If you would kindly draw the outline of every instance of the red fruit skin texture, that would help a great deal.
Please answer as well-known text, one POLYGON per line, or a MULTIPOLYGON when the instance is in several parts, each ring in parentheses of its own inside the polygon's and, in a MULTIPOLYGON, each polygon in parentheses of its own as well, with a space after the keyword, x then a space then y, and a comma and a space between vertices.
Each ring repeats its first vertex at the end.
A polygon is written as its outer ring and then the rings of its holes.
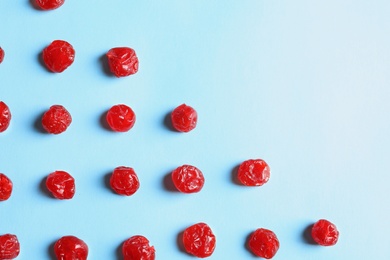
POLYGON ((155 249, 154 247, 149 245, 149 240, 143 236, 137 235, 130 238, 125 241, 122 247, 122 251, 124 258, 124 260, 154 260, 155 258, 155 249))
POLYGON ((136 173, 135 173, 134 169, 130 167, 121 166, 116 168, 115 168, 111 176, 110 181, 110 185, 113 191, 120 195, 129 196, 133 195, 139 188, 140 187, 140 183, 136 173))
POLYGON ((55 198, 62 200, 67 199, 71 199, 74 197, 75 191, 75 181, 73 177, 68 173, 64 171, 55 171, 47 176, 46 181, 46 186, 47 188, 55 198))
POLYGON ((0 132, 4 132, 9 126, 11 119, 11 113, 8 106, 4 103, 5 102, 0 101, 0 132))
POLYGON ((8 260, 16 258, 19 255, 20 251, 20 245, 18 239, 16 235, 9 234, 5 234, 0 236, 0 260, 8 260))
POLYGON ((70 114, 63 106, 59 105, 52 105, 49 110, 45 112, 42 118, 42 125, 45 130, 49 133, 54 134, 59 134, 64 132, 68 128, 72 121, 72 118, 70 114))
POLYGON ((197 124, 198 116, 196 111, 192 107, 185 104, 182 104, 173 110, 171 114, 171 119, 173 128, 180 132, 189 132, 195 128, 197 124))
POLYGON ((12 193, 13 188, 13 184, 11 180, 5 175, 1 173, 0 174, 0 201, 4 201, 9 199, 12 193))
POLYGON ((205 258, 211 256, 216 246, 216 238, 211 229, 207 224, 203 223, 197 223, 187 228, 183 233, 183 244, 186 251, 190 254, 200 258, 205 258))
POLYGON ((0 64, 3 62, 5 54, 4 50, 0 47, 0 64))
POLYGON ((134 125, 136 120, 136 116, 134 112, 131 108, 126 105, 122 104, 121 104, 113 106, 109 109, 106 116, 106 120, 109 126, 113 131, 118 132, 126 132, 130 130, 134 125))
POLYGON ((139 62, 135 52, 132 48, 126 47, 117 47, 109 50, 106 55, 108 60, 108 64, 111 72, 117 77, 125 77, 134 74, 138 71, 139 62))
POLYGON ((260 159, 252 159, 244 161, 239 167, 238 170, 238 176, 237 174, 238 179, 243 185, 248 186, 260 186, 264 184, 269 181, 270 175, 270 169, 268 165, 264 160, 260 159))
POLYGON ((65 1, 66 0, 35 0, 37 6, 39 7, 43 10, 51 10, 56 9, 63 5, 65 1))
POLYGON ((251 251, 257 256, 268 259, 270 259, 274 257, 278 250, 280 245, 276 235, 270 230, 261 228, 256 230, 251 234, 251 235, 249 239, 248 246, 251 251))
POLYGON ((314 224, 312 230, 312 237, 314 241, 320 245, 325 246, 332 246, 336 244, 338 240, 339 236, 339 232, 334 224, 325 219, 321 219, 314 224))
POLYGON ((86 260, 88 256, 88 247, 86 243, 82 240, 74 236, 65 236, 56 241, 56 242, 54 246, 54 252, 56 256, 57 260, 86 260))
POLYGON ((187 193, 196 193, 200 191, 203 187, 205 180, 203 174, 199 169, 194 166, 188 165, 184 165, 175 169, 171 174, 172 180, 175 186, 180 192, 187 193))
POLYGON ((66 69, 74 62, 75 56, 75 51, 72 45, 66 41, 60 40, 55 40, 48 46, 44 49, 42 54, 43 56, 43 60, 47 68, 51 71, 57 73, 61 73, 66 69))

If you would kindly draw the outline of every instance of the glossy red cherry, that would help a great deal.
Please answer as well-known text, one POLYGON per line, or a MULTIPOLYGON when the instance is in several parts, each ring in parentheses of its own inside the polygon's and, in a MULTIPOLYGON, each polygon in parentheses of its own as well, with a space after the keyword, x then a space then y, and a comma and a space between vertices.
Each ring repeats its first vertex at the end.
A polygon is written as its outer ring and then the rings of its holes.
POLYGON ((268 259, 272 259, 277 252, 279 248, 279 241, 275 233, 270 230, 261 228, 256 230, 251 234, 251 235, 249 239, 248 246, 251 251, 257 256, 268 259))
POLYGON ((136 73, 138 69, 139 62, 135 52, 132 48, 126 47, 117 47, 109 50, 106 55, 108 59, 108 64, 111 71, 116 77, 124 77, 129 76, 136 73))
POLYGON ((239 181, 244 185, 249 186, 260 186, 264 184, 269 181, 270 175, 270 169, 268 165, 264 160, 260 159, 252 159, 250 160, 244 161, 239 167, 237 176, 239 181))
POLYGON ((215 249, 216 243, 216 238, 211 229, 207 224, 203 223, 197 223, 187 228, 183 233, 183 244, 185 249, 188 253, 193 255, 197 257, 203 258, 211 256, 215 249))
POLYGON ((11 119, 11 113, 8 106, 4 103, 5 102, 0 101, 0 132, 4 132, 9 126, 11 119))
POLYGON ((122 251, 124 258, 124 260, 154 260, 155 258, 155 249, 154 247, 149 245, 149 240, 143 236, 138 235, 132 237, 125 241, 122 247, 122 251))
POLYGON ((197 113, 191 106, 187 106, 186 104, 182 104, 173 110, 171 114, 171 119, 173 128, 180 132, 188 132, 192 130, 196 127, 198 118, 197 113))
POLYGON ((120 132, 125 132, 130 130, 134 125, 136 120, 136 116, 134 112, 131 108, 126 105, 122 104, 121 104, 111 107, 107 113, 106 118, 108 124, 113 131, 120 132))
POLYGON ((0 47, 0 65, 4 59, 5 54, 4 50, 0 47))
POLYGON ((37 6, 39 7, 43 10, 51 10, 56 9, 63 5, 65 1, 66 0, 35 0, 37 6))
POLYGON ((140 185, 140 183, 136 174, 133 168, 129 167, 122 166, 114 169, 110 179, 110 185, 111 187, 117 194, 122 195, 128 196, 132 195, 139 189, 140 185))
POLYGON ((49 191, 51 192, 54 197, 61 200, 66 199, 72 199, 75 193, 75 181, 73 177, 68 173, 64 171, 55 171, 47 176, 46 182, 46 186, 49 191))
POLYGON ((49 133, 54 134, 59 134, 64 132, 68 128, 72 121, 72 118, 70 114, 63 106, 59 105, 52 105, 49 110, 45 112, 42 118, 42 125, 45 130, 49 133))
POLYGON ((339 236, 339 232, 334 224, 325 219, 321 219, 314 224, 312 230, 312 236, 315 242, 323 246, 332 246, 336 244, 338 240, 339 236))
POLYGON ((205 180, 205 179, 202 173, 199 169, 194 166, 188 165, 184 165, 175 169, 171 174, 172 180, 175 186, 180 192, 187 193, 195 193, 200 191, 203 187, 205 180))
POLYGON ((0 174, 0 201, 4 201, 9 199, 12 193, 13 188, 13 184, 11 180, 5 175, 1 173, 0 174))
POLYGON ((16 235, 9 234, 5 234, 0 236, 0 260, 9 260, 14 259, 19 255, 20 251, 20 245, 18 239, 16 235))
POLYGON ((66 41, 60 40, 55 40, 48 46, 43 50, 43 60, 47 68, 51 71, 57 73, 61 73, 66 69, 74 62, 75 56, 75 51, 72 45, 66 41))
POLYGON ((58 260, 86 260, 88 256, 88 247, 86 243, 82 240, 74 236, 64 236, 57 241, 54 246, 54 252, 58 260))

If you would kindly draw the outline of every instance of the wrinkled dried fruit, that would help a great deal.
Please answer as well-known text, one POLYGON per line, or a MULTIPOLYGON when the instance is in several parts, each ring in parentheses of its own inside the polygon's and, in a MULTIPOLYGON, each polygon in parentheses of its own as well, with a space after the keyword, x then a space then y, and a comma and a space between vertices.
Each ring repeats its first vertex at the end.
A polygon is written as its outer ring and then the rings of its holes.
POLYGON ((66 41, 60 40, 55 40, 48 46, 43 50, 43 60, 47 68, 51 71, 57 73, 61 73, 66 69, 74 62, 75 56, 75 51, 72 45, 66 41))
POLYGON ((0 132, 4 132, 8 127, 10 123, 11 119, 11 113, 8 106, 4 103, 5 102, 0 101, 0 132))
POLYGON ((42 125, 45 130, 49 133, 54 134, 59 134, 63 132, 68 128, 72 121, 72 118, 70 114, 63 106, 59 105, 52 105, 49 110, 45 112, 42 118, 42 125))
POLYGON ((182 132, 188 132, 192 130, 196 127, 198 118, 197 113, 191 106, 187 106, 186 104, 183 104, 175 108, 171 114, 171 117, 172 125, 177 131, 182 132))
POLYGON ((46 186, 47 188, 52 194, 55 198, 63 200, 64 199, 72 199, 75 193, 75 181, 73 177, 68 173, 64 171, 56 171, 50 174, 49 174, 46 180, 46 186))
POLYGON ((122 166, 114 169, 110 179, 110 185, 111 187, 117 194, 122 195, 128 196, 132 195, 139 189, 140 185, 138 178, 133 168, 129 167, 122 166))
POLYGON ((237 178, 243 185, 250 186, 260 186, 264 184, 269 181, 270 175, 270 169, 268 165, 264 160, 260 159, 253 159, 245 161, 239 166, 237 178))
POLYGON ((4 50, 0 47, 0 64, 1 64, 4 58, 5 54, 4 50))
POLYGON ((336 244, 338 240, 339 236, 339 232, 334 224, 324 219, 321 219, 314 224, 312 230, 312 237, 317 244, 324 246, 332 246, 336 244))
POLYGON ((57 8, 63 5, 65 1, 66 0, 35 0, 38 7, 39 7, 43 10, 52 10, 57 8))
POLYGON ((279 248, 279 242, 275 233, 270 230, 261 228, 256 230, 251 234, 251 235, 248 242, 248 245, 250 249, 255 255, 263 258, 270 259, 274 257, 274 256, 277 252, 279 248))
POLYGON ((122 104, 120 104, 112 107, 111 107, 107 113, 106 118, 108 124, 113 131, 120 132, 125 132, 130 130, 134 125, 136 120, 136 116, 132 109, 126 105, 122 104))
POLYGON ((86 243, 82 240, 74 236, 65 236, 57 240, 57 241, 54 246, 54 252, 58 260, 86 260, 88 256, 88 247, 86 243))
POLYGON ((203 258, 211 256, 214 251, 216 244, 216 238, 211 229, 207 224, 203 223, 198 223, 189 227, 184 231, 183 236, 183 244, 185 249, 188 253, 193 255, 197 257, 203 258))
POLYGON ((124 260, 154 260, 155 258, 155 249, 154 247, 149 245, 149 240, 143 236, 138 235, 132 237, 125 241, 122 247, 122 251, 124 258, 124 260))
POLYGON ((109 50, 106 55, 108 59, 108 64, 111 72, 117 77, 123 77, 135 74, 138 70, 139 61, 134 50, 130 48, 126 47, 117 47, 109 50))
POLYGON ((5 175, 1 173, 0 174, 0 201, 3 201, 8 200, 11 195, 13 187, 13 184, 11 180, 5 175))
POLYGON ((0 260, 8 260, 16 258, 19 255, 20 251, 20 245, 18 239, 16 235, 9 234, 5 234, 0 236, 0 260))
POLYGON ((187 193, 194 193, 199 192, 202 188, 204 184, 205 180, 203 175, 201 171, 197 168, 193 166, 189 165, 184 165, 175 169, 171 174, 172 180, 175 186, 180 192, 187 193))

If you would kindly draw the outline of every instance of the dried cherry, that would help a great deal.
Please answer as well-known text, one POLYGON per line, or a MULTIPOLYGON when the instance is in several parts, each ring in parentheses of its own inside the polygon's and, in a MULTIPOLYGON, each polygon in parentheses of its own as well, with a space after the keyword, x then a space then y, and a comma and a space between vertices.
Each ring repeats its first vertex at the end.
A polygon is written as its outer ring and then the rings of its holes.
POLYGON ((86 260, 88 256, 88 247, 86 243, 82 240, 74 236, 65 236, 56 241, 56 242, 54 246, 54 252, 58 260, 86 260))
POLYGON ((134 170, 134 169, 130 167, 121 166, 116 168, 115 168, 111 176, 110 181, 110 185, 111 187, 117 194, 122 195, 128 196, 132 195, 139 189, 140 185, 137 175, 134 170))
POLYGON ((172 180, 175 186, 180 192, 187 193, 195 193, 200 191, 203 187, 205 180, 203 174, 199 169, 194 166, 188 165, 184 165, 175 169, 171 174, 172 180))
POLYGON ((17 236, 12 234, 5 234, 0 236, 0 260, 8 260, 16 258, 19 255, 20 251, 20 245, 17 236))
POLYGON ((12 193, 13 188, 13 184, 11 180, 5 175, 1 173, 0 174, 0 201, 3 201, 8 200, 12 193))
POLYGON ((124 260, 154 260, 155 258, 155 249, 154 247, 149 245, 149 240, 143 236, 137 235, 130 238, 125 241, 122 247, 122 251, 124 258, 124 260))
POLYGON ((238 176, 237 174, 238 179, 243 185, 250 186, 260 186, 264 184, 269 181, 270 175, 270 169, 268 165, 264 160, 260 159, 252 159, 244 161, 239 167, 238 170, 238 176))
POLYGON ((200 258, 210 257, 214 251, 216 244, 216 238, 211 229, 207 224, 203 223, 197 223, 187 228, 183 233, 183 244, 185 249, 188 253, 200 258))
POLYGON ((279 248, 279 241, 275 233, 270 230, 262 228, 255 230, 251 235, 248 242, 248 246, 251 251, 257 256, 268 259, 272 259, 277 252, 279 248))
POLYGON ((39 7, 43 10, 51 10, 56 9, 63 5, 65 1, 66 0, 35 0, 37 6, 39 7))
POLYGON ((139 62, 135 52, 132 48, 126 47, 117 47, 109 50, 106 55, 108 60, 108 64, 111 72, 117 77, 124 77, 129 76, 136 73, 138 69, 139 62))
POLYGON ((122 104, 121 104, 113 106, 109 109, 106 116, 106 120, 108 124, 113 131, 120 132, 125 132, 130 130, 134 125, 136 120, 136 116, 134 112, 131 108, 126 105, 122 104))
POLYGON ((171 116, 172 125, 177 131, 182 132, 188 132, 192 130, 196 127, 197 123, 198 116, 197 113, 194 108, 185 104, 182 104, 176 108, 172 111, 171 116))
POLYGON ((49 110, 45 112, 42 118, 42 125, 45 130, 49 133, 54 134, 59 134, 63 132, 68 128, 72 121, 72 118, 70 114, 63 106, 59 105, 52 105, 49 110))
POLYGON ((55 171, 47 176, 46 181, 46 186, 47 188, 55 198, 62 200, 65 199, 72 199, 75 193, 75 181, 73 177, 68 173, 64 171, 55 171))
POLYGON ((336 244, 338 240, 339 236, 339 232, 334 224, 325 219, 321 219, 315 223, 312 228, 312 237, 317 244, 324 246, 332 246, 336 244))
POLYGON ((66 41, 60 40, 55 40, 48 46, 44 49, 42 54, 43 56, 43 60, 47 68, 51 71, 57 73, 61 73, 66 69, 74 62, 75 56, 75 51, 72 45, 66 41))
POLYGON ((4 132, 9 126, 11 119, 11 113, 8 106, 4 103, 5 102, 0 101, 0 132, 4 132))
POLYGON ((4 50, 0 47, 0 65, 4 59, 5 54, 4 50))

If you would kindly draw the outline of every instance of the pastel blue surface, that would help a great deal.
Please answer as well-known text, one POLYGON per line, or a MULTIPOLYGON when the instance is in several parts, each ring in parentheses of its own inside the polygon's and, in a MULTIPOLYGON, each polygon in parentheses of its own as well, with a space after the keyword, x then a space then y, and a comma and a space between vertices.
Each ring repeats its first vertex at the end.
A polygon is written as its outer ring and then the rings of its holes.
POLYGON ((13 180, 14 190, 10 200, 0 203, 0 234, 16 233, 21 243, 20 259, 52 259, 52 244, 63 235, 76 235, 89 245, 91 259, 120 259, 120 244, 129 237, 138 234, 146 236, 155 247, 157 259, 194 259, 181 251, 177 241, 178 234, 188 226, 198 222, 208 222, 217 237, 217 247, 210 259, 255 259, 245 246, 246 237, 260 226, 273 230, 280 240, 280 249, 274 259, 390 259, 388 234, 390 230, 389 176, 390 84, 390 2, 383 0, 298 0, 208 1, 204 0, 138 1, 67 1, 58 10, 45 12, 34 9, 28 0, 19 1, 3 0, 0 4, 0 46, 7 52, 0 68, 0 99, 9 105, 13 117, 9 129, 0 135, 0 170, 13 180), (102 57, 111 47, 128 46, 135 49, 140 61, 139 72, 133 76, 117 79, 106 74, 102 65, 102 57), (187 195, 170 191, 164 184, 167 174, 181 164, 193 164, 202 170, 206 179, 204 189, 198 194, 187 195), (48 72, 39 61, 40 52, 55 39, 67 40, 77 49, 75 63, 60 75, 48 72), (262 187, 250 188, 237 185, 232 180, 236 166, 248 158, 263 158, 271 167, 271 180, 262 187), (142 185, 136 195, 125 197, 115 195, 106 185, 107 176, 116 167, 122 165, 134 167, 142 185), (73 200, 61 201, 49 197, 42 184, 46 176, 54 170, 66 170, 76 178, 77 191, 73 200), (137 115, 135 127, 127 133, 112 133, 102 126, 101 117, 108 108, 121 102, 131 106, 137 115), (55 136, 42 133, 39 129, 40 116, 53 104, 62 104, 72 113, 73 123, 65 133, 55 136), (326 248, 310 244, 304 235, 305 229, 321 217, 336 223, 341 237, 336 246, 326 248), (171 110, 182 103, 193 106, 199 113, 198 127, 187 135, 171 131, 164 122, 171 110))

